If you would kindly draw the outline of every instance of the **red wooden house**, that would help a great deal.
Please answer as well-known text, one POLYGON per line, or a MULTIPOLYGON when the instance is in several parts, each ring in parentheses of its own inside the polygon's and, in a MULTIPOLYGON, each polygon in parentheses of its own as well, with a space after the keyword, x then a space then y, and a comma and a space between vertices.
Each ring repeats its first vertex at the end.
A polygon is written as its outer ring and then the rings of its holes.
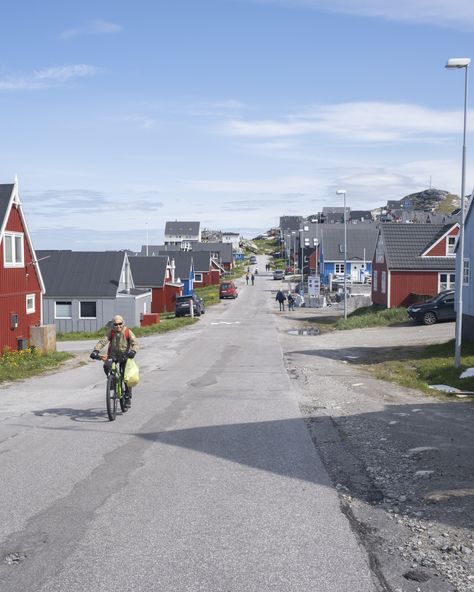
POLYGON ((18 185, 16 180, 14 184, 0 184, 0 354, 5 348, 12 349, 23 348, 27 347, 30 334, 30 327, 41 324, 42 318, 42 295, 44 291, 44 286, 40 271, 36 263, 36 257, 26 223, 18 191, 18 185))
POLYGON ((152 293, 151 313, 161 313, 174 311, 176 297, 181 295, 183 291, 183 283, 175 281, 174 274, 174 269, 167 254, 162 256, 154 256, 148 257, 144 256, 130 257, 130 265, 135 285, 138 287, 151 289, 152 293))
POLYGON ((372 267, 372 302, 389 308, 409 305, 423 296, 433 296, 443 290, 454 288, 455 278, 455 246, 459 228, 459 224, 407 224, 385 223, 380 226, 372 267))

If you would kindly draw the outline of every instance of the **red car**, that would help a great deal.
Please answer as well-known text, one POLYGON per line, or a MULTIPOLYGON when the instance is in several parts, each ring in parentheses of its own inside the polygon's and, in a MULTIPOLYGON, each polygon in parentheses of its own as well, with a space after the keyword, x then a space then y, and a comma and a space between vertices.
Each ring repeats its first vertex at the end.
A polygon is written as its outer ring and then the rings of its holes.
POLYGON ((220 283, 219 296, 220 299, 227 298, 232 298, 234 299, 238 297, 238 293, 236 285, 233 281, 230 280, 220 283))
POLYGON ((295 273, 294 272, 294 268, 290 266, 289 266, 285 268, 285 274, 295 273))

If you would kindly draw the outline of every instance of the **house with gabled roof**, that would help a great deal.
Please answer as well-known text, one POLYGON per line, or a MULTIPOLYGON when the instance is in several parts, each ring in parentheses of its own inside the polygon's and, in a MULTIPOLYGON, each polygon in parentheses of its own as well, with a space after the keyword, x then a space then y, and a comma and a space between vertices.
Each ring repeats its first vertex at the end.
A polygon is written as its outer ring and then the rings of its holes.
POLYGON ((459 224, 408 224, 384 223, 379 226, 379 232, 372 267, 372 302, 389 308, 409 305, 423 296, 432 296, 446 289, 455 288, 455 247, 459 228, 459 224))
POLYGON ((27 347, 30 336, 30 327, 42 324, 42 297, 44 290, 43 278, 37 264, 37 258, 28 229, 19 193, 17 180, 12 184, 0 184, 0 354, 5 348, 14 349, 27 347))
POLYGON ((165 250, 158 253, 159 256, 169 256, 171 268, 174 270, 174 282, 181 283, 183 287, 182 291, 182 295, 189 295, 193 294, 194 286, 195 273, 192 253, 188 251, 175 251, 165 250))
POLYGON ((329 284, 330 278, 344 280, 344 273, 355 282, 364 281, 365 276, 370 276, 372 269, 372 261, 378 234, 378 230, 376 224, 347 224, 346 231, 347 252, 345 257, 344 250, 344 224, 322 224, 321 228, 319 256, 319 265, 322 283, 329 284), (346 267, 344 271, 344 263, 346 263, 346 267))
POLYGON ((165 234, 164 239, 165 245, 169 245, 176 246, 183 250, 189 250, 191 247, 193 242, 201 242, 201 223, 197 221, 167 221, 165 225, 165 234))
POLYGON ((155 313, 174 312, 176 297, 182 295, 183 287, 183 283, 174 279, 174 274, 175 270, 171 263, 168 255, 162 256, 138 256, 129 258, 133 278, 136 287, 145 289, 150 289, 152 293, 151 312, 155 313))
POLYGON ((122 251, 91 252, 64 250, 41 250, 36 253, 45 285, 45 292, 43 300, 43 318, 45 323, 55 324, 58 332, 93 332, 105 327, 112 317, 118 314, 122 316, 129 327, 139 326, 142 316, 151 312, 151 289, 136 289, 130 267, 128 255, 122 251))

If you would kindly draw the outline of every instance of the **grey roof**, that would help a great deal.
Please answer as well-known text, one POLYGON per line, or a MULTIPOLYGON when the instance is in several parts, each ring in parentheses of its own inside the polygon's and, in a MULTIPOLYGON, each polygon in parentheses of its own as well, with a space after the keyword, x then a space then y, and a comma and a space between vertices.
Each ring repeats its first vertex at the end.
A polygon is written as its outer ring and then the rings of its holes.
POLYGON ((36 254, 39 267, 45 283, 45 297, 89 298, 114 298, 117 294, 122 270, 124 263, 125 253, 120 251, 92 252, 75 252, 68 250, 37 250, 36 254))
MULTIPOLYGON (((355 225, 347 224, 347 261, 361 260, 371 261, 373 256, 378 235, 378 229, 377 225, 355 225)), ((336 225, 321 225, 321 234, 322 252, 326 261, 344 261, 344 224, 338 224, 336 225)))
POLYGON ((172 258, 175 263, 175 279, 180 278, 182 281, 189 278, 191 270, 194 268, 193 263, 193 259, 191 251, 169 251, 167 250, 160 252, 160 255, 164 255, 169 256, 171 262, 172 258))
POLYGON ((455 257, 422 257, 421 255, 432 245, 452 228, 454 224, 409 224, 385 223, 380 226, 381 237, 383 238, 386 259, 389 270, 427 270, 449 271, 455 269, 455 257))
POLYGON ((296 230, 297 232, 301 228, 301 224, 303 223, 303 216, 280 216, 279 227, 283 232, 296 230))
POLYGON ((350 213, 350 220, 352 221, 356 220, 361 221, 368 221, 370 222, 374 220, 370 211, 355 210, 351 210, 350 213))
POLYGON ((200 229, 200 222, 196 221, 167 221, 165 227, 165 235, 191 235, 195 236, 199 235, 200 229))
POLYGON ((14 186, 13 184, 0 184, 0 228, 2 227, 6 216, 11 197, 14 186))
POLYGON ((166 271, 169 259, 168 256, 155 256, 151 257, 141 256, 138 256, 129 258, 134 283, 136 286, 149 288, 156 287, 162 287, 165 283, 166 275, 166 271))
POLYGON ((200 243, 193 243, 192 247, 192 251, 195 252, 207 251, 211 253, 217 253, 220 260, 224 263, 232 263, 233 259, 232 250, 232 243, 216 242, 202 242, 200 243))
MULTIPOLYGON (((148 256, 157 256, 160 251, 167 250, 168 245, 142 245, 140 253, 141 256, 147 256, 147 252, 148 252, 148 256)), ((174 249, 175 251, 176 249, 176 245, 174 249)))

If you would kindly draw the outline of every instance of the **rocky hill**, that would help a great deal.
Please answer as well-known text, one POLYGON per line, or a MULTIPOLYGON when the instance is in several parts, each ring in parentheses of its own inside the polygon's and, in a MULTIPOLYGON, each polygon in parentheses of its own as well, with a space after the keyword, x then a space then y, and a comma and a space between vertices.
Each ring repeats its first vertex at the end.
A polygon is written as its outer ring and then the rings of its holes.
POLYGON ((448 191, 436 189, 428 189, 423 191, 411 194, 405 197, 400 200, 404 207, 416 210, 430 211, 447 214, 460 207, 460 200, 459 196, 449 193, 448 191))

